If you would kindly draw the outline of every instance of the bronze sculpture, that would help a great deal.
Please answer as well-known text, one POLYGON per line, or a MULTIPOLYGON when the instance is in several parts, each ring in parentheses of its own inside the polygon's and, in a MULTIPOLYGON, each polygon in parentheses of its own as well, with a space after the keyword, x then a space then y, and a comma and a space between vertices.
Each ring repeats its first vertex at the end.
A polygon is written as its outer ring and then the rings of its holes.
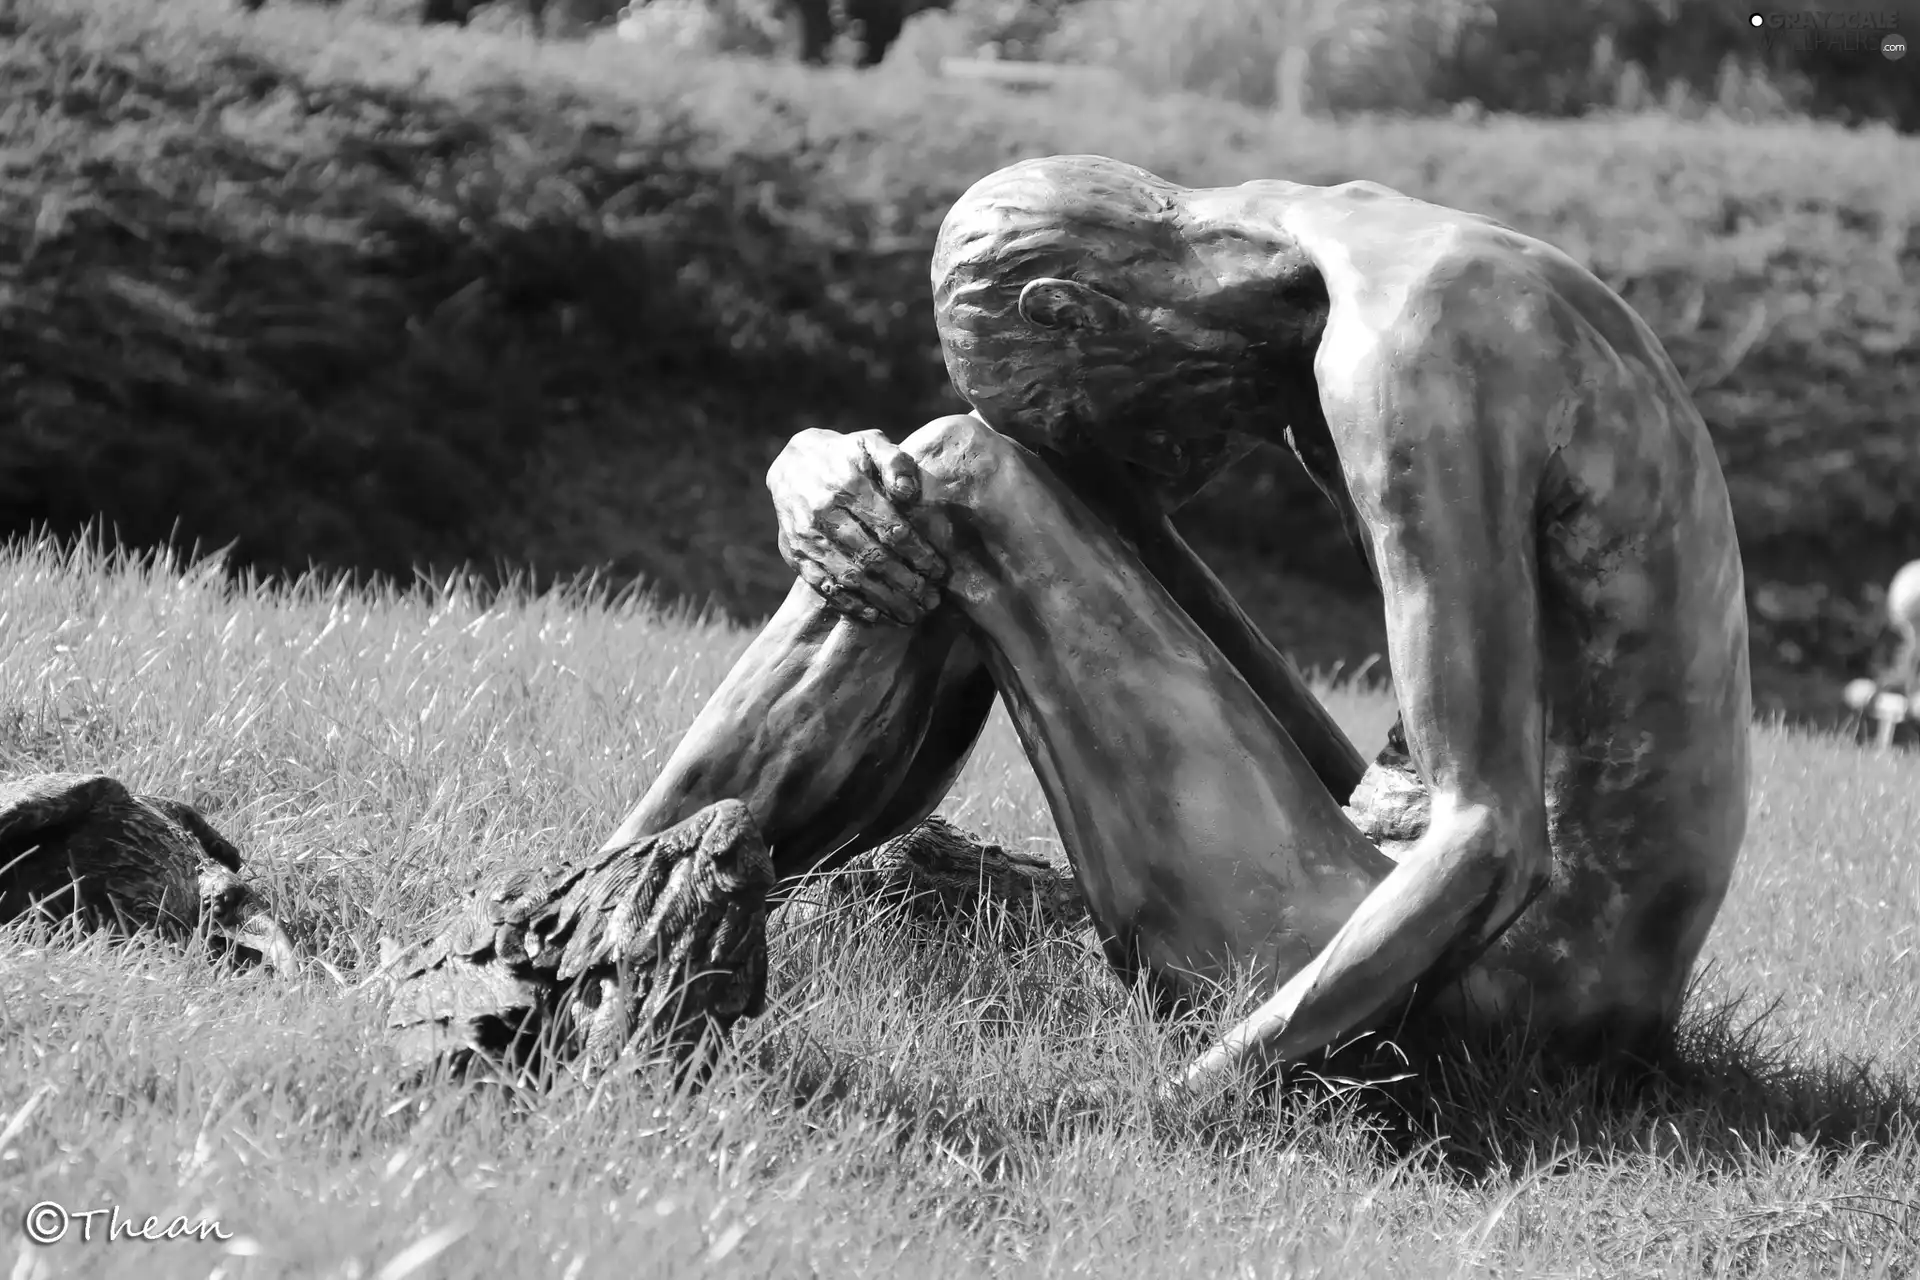
POLYGON ((828 901, 894 905, 908 917, 928 921, 968 921, 997 916, 1018 937, 1069 930, 1084 922, 1087 908, 1074 880, 1061 876, 1047 859, 1008 851, 1000 845, 978 841, 939 816, 930 816, 900 836, 848 860, 822 887, 828 901))
POLYGON ((561 1067, 578 1066, 589 1077, 607 1071, 634 1042, 697 1072, 705 1069, 726 1030, 738 1019, 760 1012, 766 985, 765 896, 775 881, 767 853, 744 806, 729 800, 710 805, 660 833, 607 849, 582 864, 517 868, 492 878, 468 899, 457 919, 429 940, 384 957, 380 974, 393 988, 386 1018, 404 1065, 422 1071, 443 1061, 459 1073, 476 1066, 512 1080, 539 1080, 561 1067))
MULTIPOLYGON (((594 1079, 634 1052, 637 1060, 664 1060, 697 1076, 711 1066, 721 1041, 734 1023, 762 1012, 767 978, 766 915, 775 873, 749 811, 737 801, 723 799, 660 833, 604 849, 591 859, 522 865, 488 878, 431 937, 407 947, 384 938, 377 980, 387 987, 386 1027, 410 1076, 444 1065, 457 1074, 538 1085, 566 1069, 594 1079)), ((863 855, 822 888, 835 906, 894 904, 910 917, 940 921, 991 913, 1018 938, 1030 929, 1071 927, 1086 914, 1076 891, 1044 861, 978 843, 936 817, 863 855)))
POLYGON ((783 877, 835 862, 914 826, 943 798, 999 694, 1036 769, 1112 964, 1174 1001, 1247 964, 1280 990, 1186 1073, 1194 1088, 1251 1059, 1294 1060, 1394 1016, 1415 993, 1448 1025, 1531 1029, 1578 1052, 1635 1049, 1669 1026, 1731 875, 1746 825, 1750 699, 1742 571, 1726 487, 1703 423, 1657 338, 1620 298, 1558 250, 1492 222, 1360 182, 1324 189, 1277 181, 1191 190, 1103 157, 1063 156, 1014 164, 976 183, 945 219, 932 264, 938 322, 951 378, 974 412, 933 421, 896 446, 879 433, 801 432, 769 472, 783 551, 801 580, 714 695, 609 848, 731 796, 753 813, 783 877), (1290 445, 1366 553, 1383 593, 1401 725, 1372 771, 1280 654, 1176 533, 1167 513, 1261 441, 1290 445))
POLYGON ((218 945, 240 948, 282 971, 296 969, 300 954, 255 887, 241 878, 241 854, 191 806, 177 801, 130 794, 121 782, 102 774, 30 774, 0 782, 0 923, 35 916, 57 921, 75 918, 88 927, 130 932, 147 928, 179 940, 201 929, 218 945))

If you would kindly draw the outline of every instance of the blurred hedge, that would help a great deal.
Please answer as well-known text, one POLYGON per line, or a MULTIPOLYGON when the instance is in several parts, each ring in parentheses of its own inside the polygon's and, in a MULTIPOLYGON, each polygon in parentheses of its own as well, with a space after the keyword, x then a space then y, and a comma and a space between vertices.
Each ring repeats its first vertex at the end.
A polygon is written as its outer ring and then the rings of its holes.
MULTIPOLYGON (((1001 56, 1089 63, 1114 68, 1140 88, 1193 91, 1265 108, 1281 97, 1279 68, 1293 57, 1296 89, 1308 105, 1331 110, 1433 110, 1469 104, 1483 110, 1557 116, 1656 105, 1683 116, 1717 108, 1746 118, 1806 114, 1849 121, 1885 120, 1909 131, 1920 130, 1920 81, 1903 62, 1881 56, 1884 26, 1862 27, 1863 8, 1831 9, 1841 24, 1814 39, 1810 29, 1784 26, 1788 10, 1766 9, 1784 25, 1752 27, 1752 0, 953 0, 941 11, 912 18, 901 43, 968 53, 986 43, 1001 56)), ((1874 19, 1892 14, 1897 31, 1920 27, 1910 4, 1875 7, 1874 19)))
MULTIPOLYGON (((102 513, 132 542, 237 540, 237 560, 270 570, 320 563, 382 572, 504 561, 556 574, 598 564, 752 614, 784 587, 759 478, 780 441, 803 424, 904 430, 950 406, 927 300, 926 253, 943 210, 973 178, 1013 158, 1052 151, 1106 151, 1195 184, 1273 175, 1320 183, 1364 176, 1539 233, 1585 261, 1648 317, 1693 385, 1728 467, 1754 586, 1818 582, 1814 592, 1775 589, 1760 604, 1762 658, 1784 669, 1828 670, 1864 660, 1872 588, 1920 537, 1920 451, 1912 414, 1920 384, 1920 145, 1885 132, 1624 119, 1561 124, 1379 120, 1289 128, 1258 112, 1200 99, 1112 101, 995 95, 902 72, 813 71, 743 61, 655 58, 612 39, 542 48, 485 34, 405 29, 297 7, 238 17, 219 0, 0 0, 0 144, 0 441, 6 526, 73 528, 102 513)), ((1289 461, 1279 457, 1222 485, 1217 505, 1189 522, 1211 551, 1356 587, 1358 567, 1289 461)))

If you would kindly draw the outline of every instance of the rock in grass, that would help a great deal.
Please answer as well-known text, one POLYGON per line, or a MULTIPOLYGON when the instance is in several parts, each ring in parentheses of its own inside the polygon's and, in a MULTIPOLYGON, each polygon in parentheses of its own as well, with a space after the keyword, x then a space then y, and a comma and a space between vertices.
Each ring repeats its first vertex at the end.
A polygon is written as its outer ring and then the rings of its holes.
POLYGON ((382 968, 393 989, 387 1024, 409 1069, 424 1070, 444 1061, 460 1073, 483 1064, 512 1079, 533 1083, 568 1065, 591 1077, 611 1067, 628 1048, 663 1055, 684 1068, 703 1069, 729 1028, 764 1007, 767 974, 766 913, 775 872, 746 806, 732 800, 716 803, 673 827, 572 866, 520 869, 497 876, 470 896, 458 920, 434 938, 393 956, 382 968))
POLYGON ((1363 777, 1348 802, 1345 810, 1358 829, 1388 856, 1398 861, 1427 830, 1430 817, 1430 793, 1410 758, 1400 720, 1396 719, 1384 747, 1363 777))
POLYGON ((1076 881, 1042 858, 1009 852, 1000 846, 975 839, 939 816, 931 816, 906 833, 850 860, 829 882, 829 895, 898 905, 911 917, 930 920, 973 919, 989 906, 1002 909, 1012 922, 1067 930, 1086 920, 1086 907, 1076 881))

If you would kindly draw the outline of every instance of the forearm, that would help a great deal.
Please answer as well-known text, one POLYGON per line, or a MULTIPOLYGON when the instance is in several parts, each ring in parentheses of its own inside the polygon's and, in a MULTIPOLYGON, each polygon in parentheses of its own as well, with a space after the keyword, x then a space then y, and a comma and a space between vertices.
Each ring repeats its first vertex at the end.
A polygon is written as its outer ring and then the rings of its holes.
POLYGON ((1546 837, 1543 819, 1536 834, 1509 814, 1440 803, 1434 821, 1391 874, 1357 908, 1326 948, 1188 1070, 1184 1083, 1197 1089, 1253 1055, 1276 1062, 1294 1061, 1342 1036, 1369 1028, 1424 980, 1443 981, 1479 955, 1545 887, 1546 837))
MULTIPOLYGON (((1431 790, 1427 829, 1318 956, 1189 1073, 1189 1084, 1204 1080, 1258 1049, 1282 1061, 1295 1059, 1350 1031, 1365 1028, 1427 974, 1452 971, 1500 934, 1547 884, 1553 866, 1545 797, 1543 662, 1531 473, 1477 434, 1483 423, 1460 418, 1419 453, 1397 454, 1379 436, 1365 437, 1373 454, 1356 459, 1356 472, 1386 478, 1383 488, 1356 493, 1356 506, 1375 533, 1373 557, 1386 600, 1389 648, 1409 752, 1431 790)), ((1395 413, 1433 415, 1435 402, 1451 413, 1480 404, 1469 381, 1455 396, 1436 397, 1430 388, 1392 386, 1395 413)), ((1513 439, 1531 439, 1517 426, 1513 439)))

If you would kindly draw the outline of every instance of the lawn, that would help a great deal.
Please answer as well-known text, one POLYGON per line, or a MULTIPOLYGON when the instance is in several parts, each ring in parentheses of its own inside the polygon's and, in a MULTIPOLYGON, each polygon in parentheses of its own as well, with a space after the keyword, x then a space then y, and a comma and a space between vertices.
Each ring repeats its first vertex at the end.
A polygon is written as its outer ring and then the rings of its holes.
MULTIPOLYGON (((984 932, 841 914, 775 918, 773 1000, 704 1095, 684 1096, 645 1076, 559 1092, 533 1109, 397 1081, 373 994, 222 968, 203 955, 14 931, 0 937, 0 1208, 16 1276, 116 1276, 871 1275, 1913 1275, 1920 1255, 1920 1106, 1912 1088, 1920 1039, 1920 766, 1761 725, 1752 833, 1675 1061, 1651 1085, 1549 1075, 1511 1055, 1452 1060, 1417 1080, 1314 1084, 1178 1109, 1150 1102, 1145 1086, 1185 1052, 1183 1033, 1143 1018, 1082 937, 1054 937, 1010 951, 984 932), (36 1201, 218 1223, 227 1240, 26 1245, 19 1214, 36 1201), (1113 1085, 1121 1101, 1090 1117, 1051 1106, 1069 1082, 1113 1085)), ((248 854, 294 927, 350 976, 366 972, 381 934, 414 937, 475 877, 511 858, 596 844, 639 794, 745 635, 638 599, 601 604, 568 592, 483 598, 456 585, 370 593, 310 581, 270 589, 226 580, 217 567, 130 563, 24 544, 0 556, 0 769, 103 769, 142 789, 197 801, 248 854)), ((996 722, 945 811, 998 840, 1058 852, 1042 800, 1005 724, 996 722)), ((1338 688, 1326 695, 1365 748, 1381 740, 1390 712, 1383 694, 1338 688)))

